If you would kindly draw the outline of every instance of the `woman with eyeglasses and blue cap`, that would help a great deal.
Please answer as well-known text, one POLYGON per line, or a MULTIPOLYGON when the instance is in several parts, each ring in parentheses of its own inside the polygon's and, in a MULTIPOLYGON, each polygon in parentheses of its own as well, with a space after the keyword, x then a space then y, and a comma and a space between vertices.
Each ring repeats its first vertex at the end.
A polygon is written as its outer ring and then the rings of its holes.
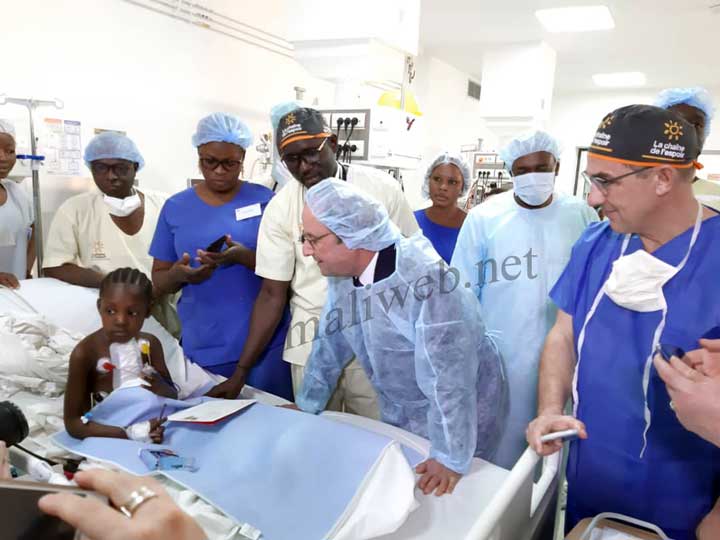
MULTIPOLYGON (((711 131, 711 123, 714 113, 714 107, 712 97, 706 89, 701 87, 691 87, 689 88, 672 88, 664 90, 657 95, 655 102, 656 106, 672 111, 680 116, 694 127, 698 138, 700 154, 711 131)), ((693 191, 697 199, 704 204, 720 212, 720 186, 716 183, 696 176, 693 185, 693 191)))
POLYGON ((252 135, 248 126, 235 116, 223 113, 214 113, 200 120, 191 141, 198 151, 199 167, 205 181, 170 197, 162 210, 149 253, 154 257, 153 280, 156 289, 164 293, 182 292, 177 308, 182 326, 182 346, 186 356, 209 371, 227 377, 240 375, 247 384, 292 400, 292 388, 289 366, 281 359, 287 327, 287 315, 279 326, 262 356, 252 369, 236 374, 237 362, 247 337, 253 305, 260 289, 261 279, 254 272, 258 230, 263 213, 274 193, 264 186, 241 180, 246 149, 252 144, 252 135))
POLYGON ((423 195, 431 200, 432 205, 428 208, 414 212, 418 224, 439 255, 449 264, 457 241, 458 234, 467 214, 457 206, 458 199, 467 192, 470 186, 471 174, 469 166, 460 155, 443 152, 434 159, 427 169, 424 180, 423 189, 423 195))
POLYGON ((0 286, 19 288, 19 280, 29 277, 35 260, 34 245, 34 212, 31 199, 17 182, 21 180, 7 178, 16 163, 16 148, 14 127, 8 121, 0 120, 0 286))

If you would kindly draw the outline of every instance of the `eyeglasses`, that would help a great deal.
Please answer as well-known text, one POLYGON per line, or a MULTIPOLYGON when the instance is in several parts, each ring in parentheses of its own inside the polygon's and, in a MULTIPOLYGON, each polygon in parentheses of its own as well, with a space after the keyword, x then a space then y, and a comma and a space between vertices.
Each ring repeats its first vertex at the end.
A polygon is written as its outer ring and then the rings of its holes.
POLYGON ((315 248, 318 243, 321 239, 334 233, 329 232, 315 238, 311 238, 307 236, 302 232, 299 238, 300 243, 303 244, 306 242, 309 243, 311 247, 315 248))
POLYGON ((645 171, 654 167, 652 166, 648 166, 613 178, 605 178, 594 175, 590 175, 584 171, 581 174, 586 184, 594 185, 603 195, 607 195, 610 186, 625 178, 645 171))
POLYGON ((129 175, 134 168, 134 165, 130 163, 124 163, 108 164, 101 162, 92 162, 90 167, 93 174, 101 175, 105 175, 111 170, 116 176, 123 177, 129 175))
POLYGON ((325 137, 317 149, 309 149, 297 154, 288 154, 283 156, 282 160, 289 169, 297 168, 302 160, 307 166, 320 162, 320 154, 329 137, 325 137))
POLYGON ((207 169, 211 170, 215 170, 219 165, 224 171, 228 172, 235 169, 244 163, 242 161, 229 159, 220 160, 210 157, 209 158, 203 157, 199 158, 200 166, 207 169))

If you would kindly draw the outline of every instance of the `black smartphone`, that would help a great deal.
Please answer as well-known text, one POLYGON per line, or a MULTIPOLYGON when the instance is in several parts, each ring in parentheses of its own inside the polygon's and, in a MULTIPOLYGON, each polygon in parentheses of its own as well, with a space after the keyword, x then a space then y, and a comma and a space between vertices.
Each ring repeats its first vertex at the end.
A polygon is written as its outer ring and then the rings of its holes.
POLYGON ((205 250, 207 252, 217 253, 221 251, 224 244, 226 240, 226 235, 223 235, 211 243, 205 250))
POLYGON ((10 540, 74 540, 82 535, 78 531, 58 518, 44 514, 38 507, 38 499, 47 494, 62 492, 69 492, 84 496, 93 496, 107 502, 106 498, 94 492, 83 490, 75 486, 65 486, 17 480, 1 480, 0 485, 0 518, 2 522, 2 538, 10 540))
POLYGON ((685 355, 685 351, 681 348, 673 345, 667 344, 660 344, 658 347, 658 352, 665 360, 669 362, 671 357, 675 356, 680 359, 685 355))

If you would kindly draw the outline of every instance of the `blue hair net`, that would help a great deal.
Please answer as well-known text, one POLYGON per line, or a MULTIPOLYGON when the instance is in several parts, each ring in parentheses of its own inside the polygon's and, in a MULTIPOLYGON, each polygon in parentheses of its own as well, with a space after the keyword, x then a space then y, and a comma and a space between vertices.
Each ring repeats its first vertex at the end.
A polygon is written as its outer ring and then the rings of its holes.
MULTIPOLYGON (((293 176, 282 161, 279 154, 276 143, 272 144, 273 151, 273 155, 271 175, 273 180, 281 187, 293 180, 293 176)), ((289 101, 277 104, 270 109, 270 116, 273 138, 277 132, 278 125, 282 117, 288 113, 303 106, 299 101, 289 101)))
POLYGON ((0 134, 6 134, 13 138, 14 141, 16 137, 14 126, 13 124, 6 120, 0 119, 0 134))
POLYGON ((277 130, 278 125, 281 118, 290 112, 304 106, 298 101, 289 101, 277 104, 271 108, 270 113, 271 122, 272 128, 272 133, 275 134, 277 130))
POLYGON ((138 164, 138 170, 144 166, 145 162, 134 142, 126 136, 115 132, 102 132, 91 139, 85 149, 84 156, 85 163, 89 167, 93 161, 101 159, 122 159, 133 162, 138 164))
POLYGON ((461 155, 446 151, 441 153, 431 162, 426 171, 422 189, 422 193, 425 198, 429 198, 429 180, 434 169, 438 166, 444 164, 454 164, 460 171, 463 178, 463 187, 461 195, 464 195, 470 187, 472 179, 472 173, 468 164, 461 155))
POLYGON ((224 113, 214 113, 201 119, 198 123, 196 132, 192 137, 192 144, 195 147, 212 142, 224 142, 234 144, 239 146, 246 150, 252 143, 253 137, 249 127, 242 121, 238 118, 232 115, 224 113))
POLYGON ((705 138, 709 135, 711 127, 711 121, 714 115, 714 107, 712 97, 706 89, 701 87, 692 87, 688 88, 672 88, 661 91, 656 97, 654 105, 662 108, 667 109, 675 105, 684 104, 700 109, 706 115, 705 138))
POLYGON ((549 134, 543 131, 535 131, 519 137, 513 140, 505 147, 499 151, 499 155, 504 162, 507 170, 511 172, 514 161, 519 158, 532 153, 539 152, 549 152, 559 161, 561 151, 558 141, 549 134))
POLYGON ((401 236, 399 229, 391 222, 385 208, 378 202, 344 181, 328 178, 313 186, 306 194, 306 203, 315 217, 341 239, 349 249, 364 249, 372 251, 379 251, 399 240, 401 236))

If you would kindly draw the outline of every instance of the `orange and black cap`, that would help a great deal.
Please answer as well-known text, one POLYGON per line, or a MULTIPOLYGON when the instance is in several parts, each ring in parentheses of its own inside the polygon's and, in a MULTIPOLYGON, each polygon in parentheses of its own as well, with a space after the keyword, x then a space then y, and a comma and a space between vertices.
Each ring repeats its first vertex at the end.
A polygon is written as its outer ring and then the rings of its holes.
POLYGON ((307 108, 298 108, 282 116, 279 121, 276 133, 276 138, 278 149, 281 154, 284 148, 291 143, 299 140, 328 138, 332 135, 332 131, 327 125, 321 113, 315 109, 307 108))
POLYGON ((649 105, 630 105, 618 109, 606 115, 598 127, 588 152, 596 158, 637 166, 654 166, 667 165, 677 168, 703 167, 696 160, 700 152, 700 147, 695 128, 672 111, 649 105))

